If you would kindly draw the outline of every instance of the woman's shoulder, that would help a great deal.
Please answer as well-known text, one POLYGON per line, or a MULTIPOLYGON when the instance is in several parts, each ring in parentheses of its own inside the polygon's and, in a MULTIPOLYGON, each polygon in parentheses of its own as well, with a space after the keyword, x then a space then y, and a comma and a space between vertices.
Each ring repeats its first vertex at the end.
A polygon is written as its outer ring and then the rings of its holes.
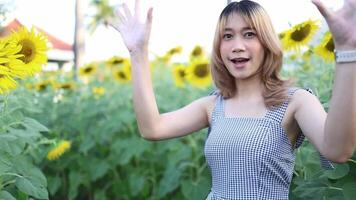
POLYGON ((291 97, 290 104, 295 105, 296 109, 297 108, 304 104, 307 104, 314 101, 318 101, 318 99, 314 94, 313 90, 312 90, 309 88, 293 87, 295 88, 291 88, 293 91, 291 97))
POLYGON ((217 90, 213 90, 215 91, 212 91, 205 96, 202 97, 197 100, 207 105, 210 105, 215 103, 216 101, 216 99, 218 99, 220 95, 220 94, 217 90))
POLYGON ((209 93, 205 96, 198 98, 200 99, 198 99, 194 101, 202 106, 203 106, 209 116, 210 112, 211 113, 215 106, 216 102, 220 95, 221 94, 217 91, 215 90, 209 93))

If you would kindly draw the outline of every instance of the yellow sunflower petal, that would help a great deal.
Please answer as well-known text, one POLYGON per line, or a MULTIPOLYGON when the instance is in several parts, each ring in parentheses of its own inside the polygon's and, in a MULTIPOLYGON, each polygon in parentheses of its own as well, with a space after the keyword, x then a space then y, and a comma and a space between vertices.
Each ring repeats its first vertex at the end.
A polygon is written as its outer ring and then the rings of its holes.
POLYGON ((1 74, 0 75, 0 94, 3 94, 16 88, 17 86, 16 81, 9 76, 1 74))
POLYGON ((71 142, 67 140, 64 140, 62 141, 52 149, 48 152, 47 157, 48 160, 53 160, 57 159, 67 151, 69 150, 71 146, 71 142))
POLYGON ((321 43, 317 46, 315 48, 315 53, 322 57, 327 62, 333 62, 334 60, 334 50, 335 48, 331 32, 330 33, 329 31, 325 33, 321 43))
POLYGON ((187 71, 187 67, 183 65, 178 65, 174 66, 172 71, 174 82, 177 87, 183 87, 186 79, 187 71))

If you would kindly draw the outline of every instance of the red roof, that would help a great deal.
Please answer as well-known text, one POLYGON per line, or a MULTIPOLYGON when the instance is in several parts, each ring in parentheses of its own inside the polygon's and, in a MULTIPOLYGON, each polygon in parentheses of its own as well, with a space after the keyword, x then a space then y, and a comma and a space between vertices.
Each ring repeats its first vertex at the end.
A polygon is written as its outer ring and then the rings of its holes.
MULTIPOLYGON (((55 49, 67 51, 72 51, 73 48, 72 45, 65 42, 48 33, 42 29, 38 27, 35 27, 36 29, 44 34, 45 34, 49 41, 52 45, 52 48, 55 49)), ((12 21, 0 31, 0 36, 5 36, 9 34, 13 31, 15 31, 19 29, 19 28, 23 26, 17 19, 15 19, 12 21)))

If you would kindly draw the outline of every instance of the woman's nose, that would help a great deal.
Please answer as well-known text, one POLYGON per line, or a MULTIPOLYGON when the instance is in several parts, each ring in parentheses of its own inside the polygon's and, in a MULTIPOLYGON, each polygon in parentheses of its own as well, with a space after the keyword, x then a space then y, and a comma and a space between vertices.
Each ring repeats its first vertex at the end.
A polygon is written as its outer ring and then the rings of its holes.
POLYGON ((240 40, 236 40, 233 45, 232 48, 232 52, 238 53, 237 52, 245 51, 246 49, 245 44, 240 40))

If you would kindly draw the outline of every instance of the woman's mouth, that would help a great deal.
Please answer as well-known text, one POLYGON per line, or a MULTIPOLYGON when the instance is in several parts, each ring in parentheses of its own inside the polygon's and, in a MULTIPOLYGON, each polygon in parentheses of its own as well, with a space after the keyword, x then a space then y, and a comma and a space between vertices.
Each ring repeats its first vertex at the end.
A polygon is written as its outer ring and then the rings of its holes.
POLYGON ((230 60, 234 65, 236 68, 243 68, 250 59, 248 58, 232 58, 234 59, 230 59, 230 60))

